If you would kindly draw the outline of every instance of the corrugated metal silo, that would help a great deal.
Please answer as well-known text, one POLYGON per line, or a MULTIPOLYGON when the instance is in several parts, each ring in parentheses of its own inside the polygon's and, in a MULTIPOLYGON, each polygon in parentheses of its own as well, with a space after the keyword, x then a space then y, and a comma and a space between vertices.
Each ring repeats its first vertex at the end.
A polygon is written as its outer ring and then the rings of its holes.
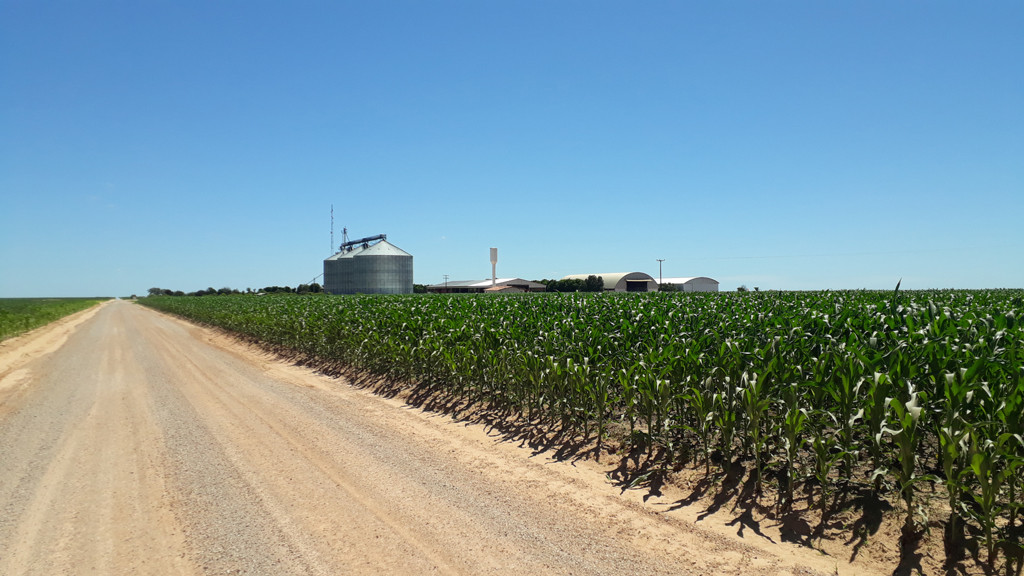
POLYGON ((324 291, 330 294, 339 294, 341 289, 341 284, 343 272, 342 271, 343 263, 339 260, 344 254, 339 252, 324 260, 324 291))
POLYGON ((413 257, 409 254, 386 241, 382 235, 377 237, 367 238, 367 242, 357 241, 342 245, 341 251, 324 260, 324 289, 329 294, 405 294, 413 292, 413 257), (371 245, 369 241, 381 240, 371 245))
POLYGON ((354 263, 353 257, 366 248, 360 246, 344 248, 324 261, 324 291, 331 294, 350 294, 355 293, 356 284, 352 272, 354 263))
POLYGON ((354 294, 358 292, 359 285, 355 271, 355 257, 366 249, 363 245, 346 249, 338 260, 339 265, 340 279, 338 294, 354 294))
POLYGON ((384 240, 360 250, 352 259, 351 276, 355 282, 354 290, 346 293, 385 294, 411 294, 413 290, 413 256, 384 240))

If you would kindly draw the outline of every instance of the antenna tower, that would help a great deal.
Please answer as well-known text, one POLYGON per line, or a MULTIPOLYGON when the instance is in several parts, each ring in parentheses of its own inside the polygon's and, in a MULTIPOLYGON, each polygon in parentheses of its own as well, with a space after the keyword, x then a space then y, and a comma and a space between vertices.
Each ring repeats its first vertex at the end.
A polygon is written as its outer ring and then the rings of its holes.
POLYGON ((333 203, 331 206, 331 249, 333 252, 334 248, 334 224, 333 207, 333 203))

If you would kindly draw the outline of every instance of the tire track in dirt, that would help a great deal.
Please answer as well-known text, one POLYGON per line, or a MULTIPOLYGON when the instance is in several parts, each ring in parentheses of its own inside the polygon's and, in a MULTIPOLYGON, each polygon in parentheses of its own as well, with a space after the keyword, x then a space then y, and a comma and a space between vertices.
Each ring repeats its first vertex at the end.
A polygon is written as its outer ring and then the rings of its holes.
POLYGON ((185 574, 191 571, 181 559, 181 538, 164 496, 159 465, 160 436, 149 415, 145 388, 116 340, 121 336, 105 314, 101 314, 68 337, 59 353, 51 352, 26 365, 32 376, 30 390, 7 404, 10 411, 0 421, 0 441, 4 464, 0 470, 0 500, 4 505, 0 529, 0 568, 1 574, 185 574))

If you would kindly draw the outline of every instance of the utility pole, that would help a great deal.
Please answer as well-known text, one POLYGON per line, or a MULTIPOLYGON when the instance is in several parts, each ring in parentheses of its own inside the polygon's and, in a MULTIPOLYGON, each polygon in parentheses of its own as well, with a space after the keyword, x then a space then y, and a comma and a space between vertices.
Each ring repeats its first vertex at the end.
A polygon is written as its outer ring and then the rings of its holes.
POLYGON ((663 263, 665 259, 656 259, 659 263, 659 288, 662 282, 662 263, 663 263))

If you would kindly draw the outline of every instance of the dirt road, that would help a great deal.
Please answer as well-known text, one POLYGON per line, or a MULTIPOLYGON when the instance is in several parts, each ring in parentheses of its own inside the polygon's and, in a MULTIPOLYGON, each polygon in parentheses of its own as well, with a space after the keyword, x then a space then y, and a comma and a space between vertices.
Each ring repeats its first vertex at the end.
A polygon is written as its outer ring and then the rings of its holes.
POLYGON ((840 562, 809 549, 697 525, 685 510, 669 512, 669 499, 642 501, 640 494, 623 493, 605 478, 606 467, 589 462, 561 463, 488 435, 483 428, 427 413, 349 386, 346 382, 272 360, 231 339, 126 302, 115 301, 0 347, 0 574, 824 574, 854 572, 840 562))

